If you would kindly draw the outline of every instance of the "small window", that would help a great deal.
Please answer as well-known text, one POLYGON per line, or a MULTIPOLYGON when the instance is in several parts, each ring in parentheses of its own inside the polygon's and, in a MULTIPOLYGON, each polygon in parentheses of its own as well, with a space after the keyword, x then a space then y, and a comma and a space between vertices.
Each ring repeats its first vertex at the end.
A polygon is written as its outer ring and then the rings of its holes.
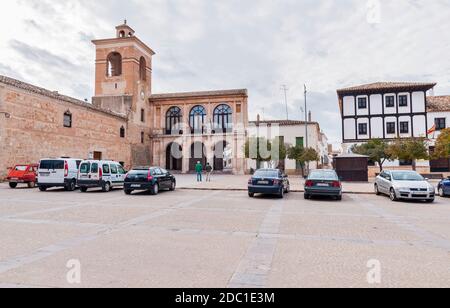
POLYGON ((403 134, 409 134, 409 122, 400 122, 400 133, 403 134))
POLYGON ((91 169, 91 173, 98 173, 99 168, 98 167, 98 163, 92 163, 91 169))
POLYGON ((122 126, 120 129, 120 138, 125 138, 125 128, 122 126))
POLYGON ((359 135, 367 135, 368 133, 368 124, 364 123, 360 123, 362 124, 359 124, 359 135))
POLYGON ((145 140, 145 136, 144 132, 141 132, 141 143, 144 144, 145 140))
POLYGON ((88 174, 91 168, 91 164, 89 162, 81 164, 80 169, 80 173, 83 174, 88 174))
POLYGON ((399 97, 399 107, 407 107, 408 105, 408 99, 407 95, 402 95, 400 96, 399 97))
POLYGON ((391 108, 395 107, 395 97, 393 96, 386 96, 386 108, 391 108))
POLYGON ((396 134, 396 123, 394 122, 388 122, 387 125, 387 134, 396 134))
POLYGON ((236 107, 236 113, 241 113, 242 111, 242 105, 241 104, 237 104, 236 107))
POLYGON ((70 111, 66 111, 64 114, 63 123, 64 123, 64 127, 69 128, 73 127, 72 126, 72 113, 71 115, 70 111))
POLYGON ((118 172, 117 166, 113 164, 112 163, 110 167, 111 169, 111 173, 113 174, 117 174, 118 172))
POLYGON ((446 118, 436 118, 435 120, 436 130, 438 131, 442 130, 446 128, 446 118))
POLYGON ((104 174, 108 174, 110 173, 110 169, 108 164, 104 164, 103 167, 103 172, 104 174))
POLYGON ((367 109, 367 98, 358 98, 358 109, 367 109))
POLYGON ((141 109, 141 122, 145 122, 145 110, 143 109, 141 109))

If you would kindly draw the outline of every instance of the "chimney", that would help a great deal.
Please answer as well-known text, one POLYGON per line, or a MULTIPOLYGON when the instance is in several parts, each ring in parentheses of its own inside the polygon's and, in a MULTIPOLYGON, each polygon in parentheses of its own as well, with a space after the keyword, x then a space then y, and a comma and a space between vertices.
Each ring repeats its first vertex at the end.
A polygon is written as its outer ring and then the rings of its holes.
POLYGON ((308 116, 308 122, 312 122, 312 113, 313 112, 309 111, 308 116))

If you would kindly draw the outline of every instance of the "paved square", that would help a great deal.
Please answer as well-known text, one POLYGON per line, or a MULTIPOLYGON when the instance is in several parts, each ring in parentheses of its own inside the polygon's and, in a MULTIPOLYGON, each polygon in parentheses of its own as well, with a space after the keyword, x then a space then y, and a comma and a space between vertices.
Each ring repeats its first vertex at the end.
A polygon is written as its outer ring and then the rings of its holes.
POLYGON ((126 197, 120 189, 110 193, 91 192, 85 193, 56 190, 42 193, 35 189, 10 189, 4 184, 0 184, 0 287, 277 287, 450 287, 450 199, 438 198, 435 204, 415 203, 391 203, 388 198, 371 195, 345 195, 343 202, 324 200, 303 200, 302 193, 292 193, 283 200, 272 197, 248 198, 244 191, 213 191, 179 190, 175 192, 163 192, 157 196, 141 194, 126 197), (72 285, 67 282, 68 260, 78 260, 81 264, 81 285, 72 285), (369 260, 379 260, 381 267, 381 285, 370 285, 367 281, 369 260))

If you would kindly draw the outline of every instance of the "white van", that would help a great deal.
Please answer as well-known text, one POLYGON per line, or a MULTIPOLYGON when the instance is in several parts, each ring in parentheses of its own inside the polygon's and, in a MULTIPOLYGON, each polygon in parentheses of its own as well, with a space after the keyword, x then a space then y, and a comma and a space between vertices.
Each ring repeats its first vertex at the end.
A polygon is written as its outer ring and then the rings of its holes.
POLYGON ((121 164, 113 161, 86 160, 82 161, 79 168, 78 179, 77 183, 80 188, 81 192, 86 192, 90 188, 101 188, 105 192, 111 191, 115 187, 123 187, 126 175, 126 172, 121 164))
POLYGON ((76 184, 78 169, 82 159, 64 158, 51 158, 47 159, 41 159, 38 170, 38 186, 41 191, 45 191, 49 188, 56 187, 64 187, 68 191, 74 191, 76 188, 76 184))

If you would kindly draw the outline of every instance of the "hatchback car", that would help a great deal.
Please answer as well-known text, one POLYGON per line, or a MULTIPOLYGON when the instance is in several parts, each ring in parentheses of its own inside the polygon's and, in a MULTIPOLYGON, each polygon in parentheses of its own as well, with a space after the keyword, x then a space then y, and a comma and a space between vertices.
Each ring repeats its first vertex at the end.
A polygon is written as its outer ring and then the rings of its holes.
POLYGON ((336 198, 336 200, 342 200, 342 185, 337 174, 334 170, 315 170, 310 173, 305 183, 305 193, 304 195, 305 199, 309 199, 314 196, 323 196, 336 198))
POLYGON ((440 197, 443 197, 450 196, 450 177, 446 178, 448 179, 443 179, 438 185, 438 192, 440 197))
POLYGON ((34 164, 27 165, 17 165, 8 172, 7 179, 9 183, 9 187, 13 189, 17 187, 19 183, 27 184, 28 188, 34 188, 36 184, 37 180, 37 171, 38 165, 34 164))
POLYGON ((392 201, 405 200, 422 200, 431 203, 435 201, 435 187, 432 185, 423 177, 415 171, 383 171, 376 179, 374 186, 376 195, 384 194, 388 195, 392 201))
POLYGON ((249 197, 253 198, 257 193, 264 194, 269 194, 278 195, 278 197, 283 198, 285 194, 290 192, 290 183, 288 177, 284 175, 282 171, 277 169, 261 169, 256 171, 252 178, 248 182, 248 191, 249 197))
POLYGON ((125 194, 130 195, 134 191, 149 191, 153 195, 157 195, 160 190, 166 189, 171 191, 175 191, 176 187, 176 180, 174 176, 166 170, 158 167, 142 167, 138 168, 135 168, 128 172, 125 178, 124 189, 125 194))
POLYGON ((87 160, 82 162, 81 162, 79 170, 77 183, 80 188, 81 192, 86 192, 90 188, 101 188, 103 192, 108 192, 117 187, 123 187, 126 174, 125 170, 119 163, 112 161, 87 160))

